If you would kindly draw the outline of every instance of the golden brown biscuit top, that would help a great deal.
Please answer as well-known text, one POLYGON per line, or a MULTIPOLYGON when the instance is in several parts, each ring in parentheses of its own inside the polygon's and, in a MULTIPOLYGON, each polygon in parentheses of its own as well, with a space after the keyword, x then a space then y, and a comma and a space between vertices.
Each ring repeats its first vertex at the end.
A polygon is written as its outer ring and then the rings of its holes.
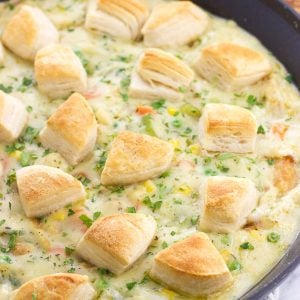
POLYGON ((90 130, 97 126, 97 123, 93 112, 90 106, 83 96, 78 93, 74 93, 66 100, 48 120, 47 125, 53 130, 60 132, 61 135, 75 147, 80 149, 85 146, 90 130))

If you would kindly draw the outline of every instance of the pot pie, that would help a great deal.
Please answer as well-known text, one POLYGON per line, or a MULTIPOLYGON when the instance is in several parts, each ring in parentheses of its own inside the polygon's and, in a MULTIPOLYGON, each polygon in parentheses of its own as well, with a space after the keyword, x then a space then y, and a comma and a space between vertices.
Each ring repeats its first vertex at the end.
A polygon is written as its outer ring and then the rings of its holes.
POLYGON ((299 166, 300 152, 299 142, 300 96, 287 71, 258 40, 232 22, 212 15, 188 1, 141 0, 115 1, 35 1, 24 0, 22 4, 0 3, 0 141, 0 249, 0 299, 237 299, 256 283, 277 263, 294 239, 299 228, 300 206, 299 166))

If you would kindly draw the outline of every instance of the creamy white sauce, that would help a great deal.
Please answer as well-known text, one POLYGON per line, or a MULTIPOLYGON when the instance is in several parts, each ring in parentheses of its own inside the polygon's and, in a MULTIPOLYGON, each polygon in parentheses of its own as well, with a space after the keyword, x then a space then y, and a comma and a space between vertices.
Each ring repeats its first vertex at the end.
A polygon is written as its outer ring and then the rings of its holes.
MULTIPOLYGON (((191 66, 202 48, 208 45, 220 42, 232 42, 244 45, 267 55, 272 63, 273 72, 271 78, 241 90, 236 94, 222 91, 196 76, 190 91, 186 93, 184 101, 192 104, 201 110, 206 103, 213 102, 229 103, 248 107, 247 98, 251 94, 265 105, 249 107, 266 130, 266 135, 258 135, 256 153, 249 155, 228 155, 224 157, 207 153, 200 148, 198 137, 198 118, 181 115, 180 110, 181 103, 173 103, 166 101, 153 117, 153 127, 158 137, 172 142, 177 152, 168 177, 153 180, 119 189, 111 190, 100 185, 100 171, 95 168, 102 154, 108 152, 110 144, 116 134, 123 129, 147 133, 141 117, 135 113, 137 105, 150 105, 149 101, 141 99, 123 100, 119 93, 126 93, 126 85, 138 57, 144 48, 143 43, 126 43, 110 37, 87 32, 83 27, 86 5, 86 1, 75 0, 55 1, 21 1, 25 3, 37 6, 44 10, 60 30, 61 42, 81 52, 93 74, 89 76, 89 89, 87 96, 99 122, 99 131, 96 149, 92 155, 73 169, 57 153, 46 154, 36 139, 31 144, 26 142, 23 150, 7 153, 6 145, 0 145, 1 179, 0 220, 6 220, 0 227, 0 244, 4 248, 12 231, 21 231, 17 238, 17 244, 26 244, 30 252, 23 255, 15 255, 14 251, 0 254, 0 299, 6 299, 10 292, 21 284, 37 276, 59 272, 74 272, 88 275, 97 288, 104 287, 99 299, 187 299, 164 288, 150 280, 147 275, 155 254, 166 244, 170 244, 194 233, 197 229, 196 220, 200 214, 201 186, 205 177, 212 174, 245 177, 253 179, 260 193, 260 203, 253 217, 260 220, 266 218, 269 225, 257 230, 241 230, 229 235, 209 234, 214 243, 228 262, 235 257, 241 266, 240 270, 233 271, 234 283, 230 288, 207 298, 212 299, 235 299, 257 282, 276 263, 293 240, 299 227, 300 205, 298 191, 281 199, 273 185, 274 166, 268 164, 267 159, 291 154, 297 162, 300 157, 299 140, 299 109, 300 97, 294 86, 284 79, 287 75, 286 70, 258 40, 240 28, 233 22, 213 16, 209 31, 191 47, 179 47, 169 50, 191 66), (64 247, 74 248, 86 228, 78 218, 82 213, 92 218, 96 211, 103 215, 126 212, 128 207, 136 207, 138 211, 153 215, 158 223, 157 237, 143 257, 127 272, 120 276, 99 275, 96 268, 86 263, 75 255, 65 256, 64 247), (9 173, 21 167, 20 158, 22 151, 35 153, 37 157, 31 162, 55 166, 76 176, 83 175, 88 178, 86 188, 88 195, 86 201, 61 210, 37 221, 26 218, 20 204, 15 183, 7 184, 9 173), (271 132, 271 125, 279 122, 289 126, 285 139, 281 140, 271 132), (142 202, 147 195, 153 202, 162 201, 160 208, 154 212, 142 202), (267 242, 267 236, 271 231, 280 234, 280 240, 276 243, 267 242), (241 250, 240 245, 247 241, 254 245, 254 250, 241 250), (138 282, 132 290, 128 290, 126 283, 138 282), (178 129, 171 124, 176 119, 182 122, 178 129), (76 214, 68 217, 71 208, 76 214)), ((5 87, 11 87, 13 95, 23 101, 29 112, 28 126, 40 130, 49 116, 54 112, 63 100, 50 101, 47 97, 39 92, 34 81, 33 65, 15 57, 6 48, 4 66, 0 71, 0 83, 5 87), (33 79, 33 84, 24 85, 24 78, 33 79)), ((0 33, 16 9, 6 4, 0 4, 0 33)), ((162 1, 148 0, 151 6, 162 1)))

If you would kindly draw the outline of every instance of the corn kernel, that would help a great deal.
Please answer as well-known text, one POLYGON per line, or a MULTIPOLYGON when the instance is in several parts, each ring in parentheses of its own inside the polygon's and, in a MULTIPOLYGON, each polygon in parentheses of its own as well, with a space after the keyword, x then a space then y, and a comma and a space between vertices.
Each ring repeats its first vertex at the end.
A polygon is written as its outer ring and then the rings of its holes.
POLYGON ((105 125, 109 125, 111 122, 109 114, 101 108, 98 108, 96 111, 95 115, 98 122, 99 123, 105 125))
POLYGON ((192 189, 187 184, 183 184, 181 185, 177 188, 177 192, 181 193, 185 195, 190 195, 192 191, 192 189))
POLYGON ((170 140, 169 142, 173 145, 175 151, 176 150, 181 150, 180 142, 177 140, 170 140))
POLYGON ((168 107, 167 110, 169 114, 169 115, 174 116, 178 111, 176 108, 172 107, 168 107))
POLYGON ((190 152, 195 155, 199 155, 201 152, 201 146, 198 144, 194 144, 190 146, 189 149, 190 152))
POLYGON ((143 185, 145 188, 147 192, 147 193, 151 193, 155 192, 156 188, 156 187, 153 182, 152 180, 148 180, 144 182, 143 185))
POLYGON ((17 159, 17 160, 20 159, 22 152, 22 151, 17 150, 9 154, 10 156, 11 157, 17 159))
POLYGON ((60 210, 56 212, 51 215, 50 218, 51 219, 58 221, 63 221, 66 217, 66 212, 64 210, 60 210))
POLYGON ((249 234, 251 238, 253 238, 257 240, 262 240, 260 241, 264 240, 264 237, 257 231, 259 230, 250 230, 249 234))
POLYGON ((229 250, 225 249, 221 249, 220 253, 226 262, 231 258, 231 254, 229 250))

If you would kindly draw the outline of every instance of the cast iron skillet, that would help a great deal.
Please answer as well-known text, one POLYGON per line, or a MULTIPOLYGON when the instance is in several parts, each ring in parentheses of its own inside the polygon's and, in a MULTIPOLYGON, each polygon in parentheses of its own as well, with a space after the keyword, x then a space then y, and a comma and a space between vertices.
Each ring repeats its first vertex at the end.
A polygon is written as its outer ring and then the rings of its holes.
MULTIPOLYGON (((299 88, 300 86, 300 19, 296 12, 291 9, 281 0, 195 0, 193 1, 212 13, 225 18, 234 20, 242 27, 254 35, 282 62, 293 77, 294 81, 299 88)), ((257 300, 262 299, 284 280, 296 267, 300 262, 300 232, 296 239, 277 265, 257 284, 239 299, 242 300, 257 300)), ((1 3, 6 0, 0 0, 1 3)))
MULTIPOLYGON (((281 0, 195 0, 193 1, 212 13, 225 18, 234 20, 241 26, 258 38, 285 66, 292 75, 296 85, 300 88, 300 17, 281 0)), ((300 232, 295 241, 288 250, 280 261, 263 279, 239 299, 243 300, 255 300, 262 299, 284 280, 300 262, 300 232)))

